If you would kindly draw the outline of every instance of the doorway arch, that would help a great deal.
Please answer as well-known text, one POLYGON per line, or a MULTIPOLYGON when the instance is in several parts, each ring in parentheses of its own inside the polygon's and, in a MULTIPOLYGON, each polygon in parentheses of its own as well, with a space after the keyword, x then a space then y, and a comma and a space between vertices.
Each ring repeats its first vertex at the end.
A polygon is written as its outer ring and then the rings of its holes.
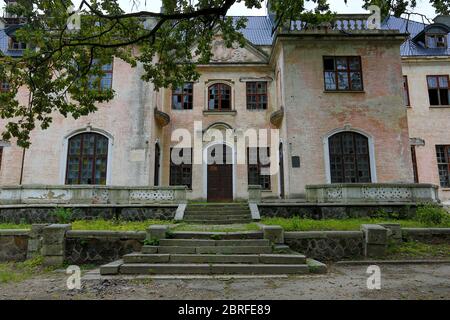
POLYGON ((232 201, 235 199, 236 191, 236 158, 234 145, 223 141, 213 141, 205 146, 203 150, 203 188, 204 198, 212 202, 224 201, 225 202, 232 201), (218 150, 222 150, 223 157, 223 161, 218 161, 213 152, 218 150))

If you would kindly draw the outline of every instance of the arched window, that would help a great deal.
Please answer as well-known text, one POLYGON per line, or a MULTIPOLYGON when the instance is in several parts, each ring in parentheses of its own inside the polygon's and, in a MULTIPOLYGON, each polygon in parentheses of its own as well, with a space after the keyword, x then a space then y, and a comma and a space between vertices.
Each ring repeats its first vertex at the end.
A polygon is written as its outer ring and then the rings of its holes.
POLYGON ((354 132, 342 132, 334 135, 329 138, 329 147, 330 165, 331 183, 366 183, 371 182, 370 161, 368 138, 361 134, 354 132))
POLYGON ((231 110, 231 87, 225 84, 221 83, 211 85, 208 89, 208 110, 215 110, 220 111, 225 110, 231 110))
POLYGON ((68 144, 67 166, 66 173, 66 184, 95 184, 102 185, 106 184, 107 172, 108 148, 108 138, 98 133, 81 133, 70 138, 68 144))

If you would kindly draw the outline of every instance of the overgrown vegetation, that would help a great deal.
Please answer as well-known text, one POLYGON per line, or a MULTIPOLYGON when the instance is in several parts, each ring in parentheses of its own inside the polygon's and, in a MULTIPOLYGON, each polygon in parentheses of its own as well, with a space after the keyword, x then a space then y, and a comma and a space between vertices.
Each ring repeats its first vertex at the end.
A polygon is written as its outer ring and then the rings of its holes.
POLYGON ((14 262, 0 263, 0 283, 17 282, 25 280, 37 274, 53 270, 52 268, 44 268, 42 264, 43 262, 43 256, 37 256, 37 257, 21 262, 14 262))
POLYGON ((424 204, 418 207, 416 213, 416 219, 425 225, 430 227, 444 225, 450 225, 450 214, 446 210, 439 206, 435 204, 424 204))
MULTIPOLYGON (((346 231, 359 230, 361 224, 395 223, 397 223, 406 228, 421 228, 428 227, 428 225, 422 222, 415 220, 397 220, 377 218, 364 218, 342 219, 328 219, 322 220, 304 219, 300 217, 294 217, 290 218, 264 218, 261 222, 268 225, 279 225, 283 227, 285 231, 328 231, 337 230, 346 231)), ((436 227, 450 227, 450 223, 446 222, 438 225, 433 225, 436 227)))
POLYGON ((51 213, 52 216, 56 217, 58 223, 65 224, 70 223, 72 220, 73 215, 72 211, 73 210, 69 208, 65 208, 57 207, 59 208, 55 208, 51 213))
POLYGON ((415 241, 408 241, 410 242, 395 243, 391 243, 388 248, 387 255, 387 259, 425 259, 429 258, 436 259, 450 259, 450 244, 446 243, 440 244, 429 244, 421 242, 415 241))

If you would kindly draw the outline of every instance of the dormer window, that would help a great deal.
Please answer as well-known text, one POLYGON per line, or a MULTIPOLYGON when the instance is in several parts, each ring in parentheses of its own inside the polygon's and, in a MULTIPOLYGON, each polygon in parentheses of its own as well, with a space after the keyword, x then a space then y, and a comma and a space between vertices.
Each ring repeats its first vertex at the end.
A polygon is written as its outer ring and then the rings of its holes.
POLYGON ((17 51, 21 50, 25 50, 27 46, 26 47, 26 43, 17 41, 18 40, 14 37, 10 37, 8 47, 9 50, 17 51))
POLYGON ((426 44, 427 48, 447 48, 447 35, 445 34, 426 34, 426 44))

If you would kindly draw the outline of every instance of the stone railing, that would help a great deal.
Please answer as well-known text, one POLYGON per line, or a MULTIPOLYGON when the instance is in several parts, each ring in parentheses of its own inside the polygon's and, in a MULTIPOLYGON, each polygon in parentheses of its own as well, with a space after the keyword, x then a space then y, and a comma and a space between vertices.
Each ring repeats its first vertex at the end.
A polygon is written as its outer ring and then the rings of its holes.
POLYGON ((318 24, 309 24, 303 21, 298 20, 290 22, 290 31, 333 31, 369 31, 368 25, 368 21, 370 16, 369 14, 346 14, 344 15, 336 15, 333 20, 329 22, 325 22, 318 24))
POLYGON ((27 186, 6 186, 0 187, 0 205, 43 204, 72 204, 76 205, 87 204, 109 204, 116 205, 139 204, 166 203, 181 203, 186 201, 186 187, 128 187, 110 186, 88 185, 63 185, 57 186, 35 185, 27 186))
POLYGON ((372 184, 338 184, 312 185, 306 186, 306 194, 307 202, 318 203, 342 203, 346 204, 359 203, 404 203, 439 202, 438 193, 438 187, 430 184, 383 184, 376 183, 372 184))

